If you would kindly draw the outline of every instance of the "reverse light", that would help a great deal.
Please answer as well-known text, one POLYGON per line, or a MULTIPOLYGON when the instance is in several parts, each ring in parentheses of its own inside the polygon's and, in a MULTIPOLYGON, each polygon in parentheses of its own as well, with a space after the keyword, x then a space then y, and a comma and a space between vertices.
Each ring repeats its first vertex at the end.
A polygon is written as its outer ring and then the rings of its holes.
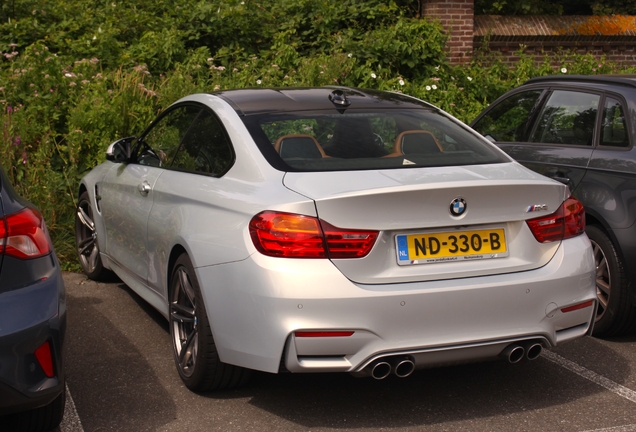
POLYGON ((1 253, 21 259, 26 259, 35 258, 49 254, 51 251, 51 245, 42 216, 36 209, 26 208, 16 213, 12 214, 0 219, 0 255, 1 253))
POLYGON ((256 248, 263 254, 268 256, 294 258, 360 258, 366 256, 373 246, 378 235, 377 231, 352 230, 338 228, 326 222, 314 217, 282 212, 264 211, 253 217, 249 225, 250 234, 256 248))
POLYGON ((48 378, 52 378, 54 375, 54 370, 51 349, 49 340, 37 348, 35 354, 36 358, 38 362, 45 374, 48 378))
POLYGON ((562 204, 556 212, 550 215, 528 220, 526 221, 533 234, 537 240, 542 243, 557 241, 581 235, 585 230, 585 214, 583 206, 579 201, 574 198, 568 198, 562 204))

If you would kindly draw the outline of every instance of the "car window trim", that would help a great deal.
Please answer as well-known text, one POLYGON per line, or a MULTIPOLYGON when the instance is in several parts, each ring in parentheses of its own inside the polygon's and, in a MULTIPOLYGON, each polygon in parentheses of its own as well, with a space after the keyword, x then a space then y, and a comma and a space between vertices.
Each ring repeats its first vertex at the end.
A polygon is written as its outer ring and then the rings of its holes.
MULTIPOLYGON (((525 123, 524 133, 526 133, 533 128, 538 114, 541 110, 549 92, 549 87, 542 85, 535 86, 520 87, 508 93, 508 92, 498 98, 483 112, 471 123, 471 128, 481 121, 482 118, 486 116, 502 102, 521 93, 527 92, 528 91, 541 90, 541 93, 537 99, 537 100, 529 112, 528 118, 525 123)), ((513 144, 511 145, 528 142, 526 141, 496 141, 495 144, 513 144)), ((528 138, 531 134, 527 134, 528 138)))
POLYGON ((621 94, 605 91, 603 95, 602 102, 603 110, 604 108, 606 99, 609 97, 618 100, 624 113, 629 143, 630 146, 624 147, 601 145, 601 141, 600 130, 602 126, 602 116, 599 116, 598 123, 599 134, 597 141, 598 145, 594 148, 601 150, 624 151, 630 151, 634 146, 634 138, 632 134, 631 119, 629 115, 628 106, 624 97, 621 94))
POLYGON ((171 105, 158 116, 143 132, 138 139, 132 153, 135 155, 135 161, 131 163, 139 164, 136 161, 139 148, 145 137, 152 129, 157 124, 166 116, 171 112, 177 109, 187 106, 192 106, 200 109, 199 111, 188 127, 177 147, 180 147, 183 140, 197 120, 204 111, 209 113, 219 124, 230 148, 231 160, 226 169, 222 172, 218 174, 209 173, 197 171, 193 171, 172 167, 174 161, 180 150, 178 149, 170 163, 158 168, 168 170, 206 176, 216 178, 221 178, 233 167, 236 161, 236 154, 231 140, 223 123, 216 113, 203 103, 192 101, 187 101, 180 103, 171 105))
MULTIPOLYGON (((562 90, 563 91, 574 91, 582 93, 593 94, 599 96, 599 103, 597 111, 597 116, 595 120, 595 127, 593 137, 593 141, 591 146, 553 143, 544 143, 528 141, 524 142, 531 145, 542 145, 542 146, 574 148, 595 149, 600 139, 599 131, 600 113, 602 104, 604 100, 604 92, 602 91, 591 90, 586 88, 582 89, 574 86, 573 87, 556 85, 547 87, 547 94, 538 113, 542 113, 545 105, 554 91, 562 90)), ((534 134, 538 125, 538 114, 537 117, 533 119, 533 125, 528 136, 529 140, 534 134)))

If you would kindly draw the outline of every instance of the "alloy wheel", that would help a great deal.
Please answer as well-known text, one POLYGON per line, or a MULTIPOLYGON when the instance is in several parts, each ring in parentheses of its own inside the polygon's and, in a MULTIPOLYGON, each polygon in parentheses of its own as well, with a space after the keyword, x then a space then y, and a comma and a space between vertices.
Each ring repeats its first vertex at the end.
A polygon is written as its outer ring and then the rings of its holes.
POLYGON ((176 269, 176 274, 173 279, 172 298, 170 305, 170 311, 171 331, 173 339, 173 345, 176 353, 178 366, 184 376, 189 377, 194 373, 196 363, 198 344, 198 320, 196 314, 196 295, 191 283, 188 273, 185 267, 181 266, 176 269))
POLYGON ((87 199, 82 199, 78 205, 76 217, 76 233, 78 254, 82 267, 86 273, 93 273, 99 264, 99 250, 97 242, 97 236, 93 219, 92 209, 90 203, 87 199))
POLYGON ((596 321, 598 321, 602 318, 606 311, 609 303, 610 297, 611 280, 609 264, 605 255, 599 244, 592 240, 591 240, 595 262, 596 276, 596 291, 599 305, 597 310, 596 321))

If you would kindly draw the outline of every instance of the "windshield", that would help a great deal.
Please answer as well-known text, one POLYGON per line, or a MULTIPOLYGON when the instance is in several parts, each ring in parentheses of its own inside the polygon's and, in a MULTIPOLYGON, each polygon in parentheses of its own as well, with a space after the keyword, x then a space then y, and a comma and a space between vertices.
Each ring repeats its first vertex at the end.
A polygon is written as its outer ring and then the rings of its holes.
POLYGON ((386 110, 375 112, 349 110, 344 112, 331 111, 279 113, 253 115, 242 117, 245 124, 264 155, 275 168, 287 171, 320 171, 380 169, 402 167, 432 167, 499 163, 508 161, 501 153, 480 140, 464 126, 433 110, 423 109, 386 110))

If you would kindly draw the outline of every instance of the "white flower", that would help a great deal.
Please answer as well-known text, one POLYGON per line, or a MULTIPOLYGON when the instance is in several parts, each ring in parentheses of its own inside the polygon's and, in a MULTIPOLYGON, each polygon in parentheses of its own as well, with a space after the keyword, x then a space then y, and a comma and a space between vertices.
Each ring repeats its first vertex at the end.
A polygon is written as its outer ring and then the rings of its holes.
POLYGON ((440 67, 441 66, 436 66, 435 69, 437 71, 439 71, 440 67))
POLYGON ((262 84, 262 82, 259 78, 256 82, 258 85, 262 84))
POLYGON ((73 76, 69 73, 65 73, 65 77, 69 77, 69 78, 73 76))
POLYGON ((473 78, 469 76, 467 78, 470 82, 471 80, 472 82, 473 78))
POLYGON ((431 86, 428 86, 428 85, 424 88, 428 91, 432 90, 431 89, 431 86))
POLYGON ((564 66, 564 68, 561 68, 561 73, 565 74, 566 72, 567 74, 567 70, 564 66))
POLYGON ((432 86, 431 86, 433 90, 436 90, 437 88, 437 86, 433 84, 432 86))
POLYGON ((399 82, 399 83, 402 87, 405 83, 404 80, 400 79, 399 82))
POLYGON ((95 40, 97 39, 97 37, 95 34, 92 39, 95 40))
POLYGON ((371 73, 371 77, 374 79, 377 78, 376 74, 375 73, 371 73))
POLYGON ((352 58, 353 54, 351 53, 349 53, 348 56, 350 58, 352 58))

